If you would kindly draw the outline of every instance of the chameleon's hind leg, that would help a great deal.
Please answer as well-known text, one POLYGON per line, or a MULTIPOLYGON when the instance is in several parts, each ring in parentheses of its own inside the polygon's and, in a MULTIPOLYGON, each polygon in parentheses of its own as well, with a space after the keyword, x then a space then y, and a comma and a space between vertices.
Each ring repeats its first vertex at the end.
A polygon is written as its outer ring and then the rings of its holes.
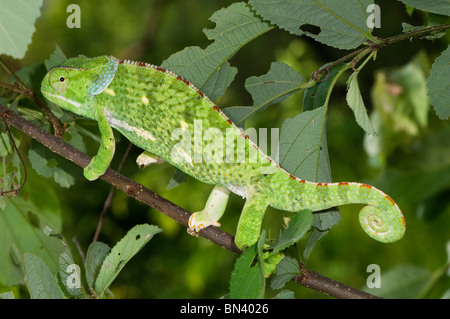
POLYGON ((238 248, 243 249, 252 245, 256 243, 259 237, 262 223, 265 212, 268 205, 268 201, 266 196, 258 192, 255 192, 247 198, 246 202, 244 206, 239 220, 235 239, 235 243, 238 248))
POLYGON ((207 227, 211 225, 218 227, 220 226, 219 220, 225 211, 229 196, 230 191, 224 188, 219 186, 215 186, 210 195, 206 203, 205 207, 202 211, 196 212, 191 215, 189 220, 189 224, 188 233, 195 236, 198 236, 198 232, 202 229, 207 227))
POLYGON ((154 155, 147 151, 145 151, 139 155, 136 160, 136 162, 139 166, 140 167, 146 167, 153 164, 159 164, 164 162, 164 160, 154 155))

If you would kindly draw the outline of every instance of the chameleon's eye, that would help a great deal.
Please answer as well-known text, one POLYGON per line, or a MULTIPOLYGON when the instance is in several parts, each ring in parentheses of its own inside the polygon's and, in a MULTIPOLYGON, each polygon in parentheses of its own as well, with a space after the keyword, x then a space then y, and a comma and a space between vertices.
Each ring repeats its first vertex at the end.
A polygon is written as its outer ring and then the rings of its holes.
POLYGON ((50 75, 49 78, 49 83, 54 90, 59 93, 63 93, 66 89, 69 81, 69 75, 67 71, 68 70, 60 69, 56 69, 52 70, 50 75))

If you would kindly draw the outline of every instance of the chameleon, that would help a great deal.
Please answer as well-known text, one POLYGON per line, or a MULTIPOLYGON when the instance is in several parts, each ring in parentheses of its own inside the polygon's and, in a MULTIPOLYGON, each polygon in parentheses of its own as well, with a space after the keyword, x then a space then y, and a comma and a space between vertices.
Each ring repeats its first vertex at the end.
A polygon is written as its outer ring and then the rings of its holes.
POLYGON ((101 140, 98 152, 84 169, 84 176, 89 180, 95 180, 105 173, 114 155, 115 147, 113 127, 144 152, 138 156, 137 162, 141 167, 165 161, 200 181, 214 186, 203 210, 193 213, 189 219, 188 232, 195 235, 202 229, 211 226, 220 227, 219 219, 223 216, 231 192, 246 198, 238 223, 235 238, 236 246, 243 249, 256 243, 260 234, 262 221, 267 207, 289 212, 298 212, 304 209, 318 211, 341 205, 352 204, 366 204, 359 213, 359 221, 364 231, 375 240, 386 243, 395 242, 403 237, 405 230, 405 220, 397 204, 387 195, 377 188, 366 184, 354 182, 322 183, 308 181, 292 175, 281 167, 260 149, 202 92, 182 77, 164 68, 147 63, 120 59, 107 55, 91 58, 83 56, 71 58, 49 70, 42 81, 41 90, 45 98, 63 109, 97 122, 101 140))

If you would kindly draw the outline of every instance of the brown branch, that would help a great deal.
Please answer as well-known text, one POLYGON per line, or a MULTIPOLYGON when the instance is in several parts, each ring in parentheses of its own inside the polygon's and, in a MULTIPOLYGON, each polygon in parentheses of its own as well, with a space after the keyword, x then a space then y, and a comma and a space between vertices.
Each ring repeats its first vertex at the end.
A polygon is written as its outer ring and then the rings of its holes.
POLYGON ((317 272, 306 269, 302 263, 301 268, 302 274, 297 276, 292 280, 303 286, 320 292, 329 295, 342 299, 383 299, 373 295, 353 288, 317 273, 317 272))
POLYGON ((323 82, 327 80, 331 69, 338 64, 343 63, 347 61, 351 61, 354 65, 358 61, 365 55, 373 51, 377 51, 381 48, 401 41, 413 38, 419 38, 431 33, 436 34, 450 29, 450 24, 446 24, 442 25, 438 25, 429 27, 422 28, 417 30, 413 30, 397 35, 386 38, 377 38, 378 44, 371 41, 366 41, 365 46, 347 54, 339 59, 327 64, 315 71, 311 75, 311 79, 314 80, 323 82), (323 77, 324 73, 327 76, 323 77))
MULTIPOLYGON (((158 210, 188 228, 188 222, 190 213, 138 183, 126 177, 111 169, 108 169, 101 179, 126 193, 129 196, 158 210)), ((87 166, 91 161, 91 157, 74 148, 62 139, 50 134, 19 116, 17 113, 0 104, 0 116, 4 118, 10 125, 23 132, 48 148, 53 152, 65 158, 83 168, 87 166)), ((376 297, 345 285, 334 280, 302 267, 302 274, 295 277, 294 281, 301 285, 338 298, 376 298, 376 297)), ((235 245, 233 236, 216 227, 208 227, 200 231, 199 235, 226 249, 238 254, 243 252, 235 245)))
POLYGON ((54 129, 54 134, 57 136, 62 137, 65 131, 65 129, 61 124, 57 117, 52 113, 50 109, 44 101, 15 74, 3 60, 0 56, 0 64, 13 78, 17 82, 11 85, 4 83, 0 83, 0 86, 8 89, 12 92, 22 95, 26 97, 38 105, 42 110, 47 117, 48 120, 54 129))

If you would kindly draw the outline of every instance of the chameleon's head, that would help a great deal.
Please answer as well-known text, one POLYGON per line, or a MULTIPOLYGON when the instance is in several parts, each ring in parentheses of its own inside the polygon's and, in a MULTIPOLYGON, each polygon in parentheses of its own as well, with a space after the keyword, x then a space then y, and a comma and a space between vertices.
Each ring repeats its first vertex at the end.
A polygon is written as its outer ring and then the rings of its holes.
POLYGON ((50 69, 44 78, 41 84, 41 90, 45 98, 65 109, 79 115, 91 118, 93 117, 92 110, 89 102, 94 96, 99 94, 105 90, 112 81, 117 70, 119 60, 110 56, 101 56, 96 58, 78 57, 69 59, 60 65, 50 69))

